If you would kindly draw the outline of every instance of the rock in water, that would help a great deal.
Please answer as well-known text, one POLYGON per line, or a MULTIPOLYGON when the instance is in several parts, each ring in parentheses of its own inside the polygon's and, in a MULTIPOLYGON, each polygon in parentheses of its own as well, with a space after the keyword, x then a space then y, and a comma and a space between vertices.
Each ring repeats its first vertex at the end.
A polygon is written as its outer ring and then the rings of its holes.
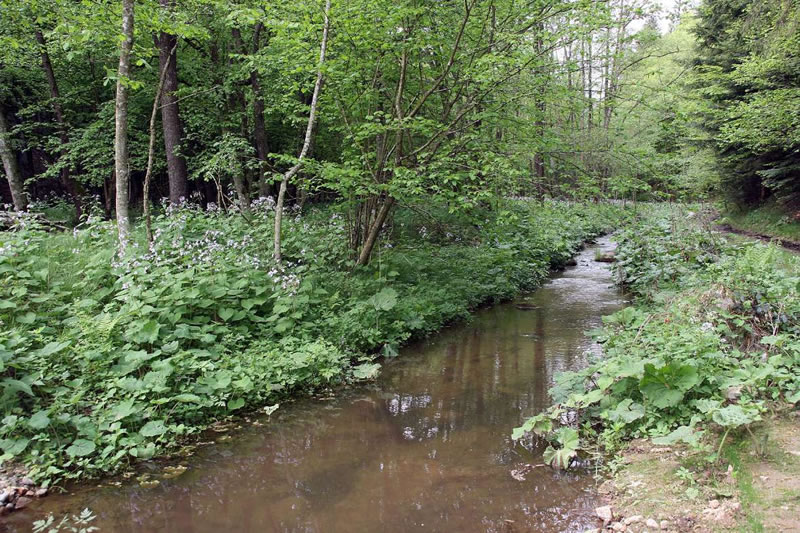
POLYGON ((611 506, 602 506, 595 509, 596 514, 599 518, 603 520, 604 523, 610 523, 613 519, 613 512, 611 506))

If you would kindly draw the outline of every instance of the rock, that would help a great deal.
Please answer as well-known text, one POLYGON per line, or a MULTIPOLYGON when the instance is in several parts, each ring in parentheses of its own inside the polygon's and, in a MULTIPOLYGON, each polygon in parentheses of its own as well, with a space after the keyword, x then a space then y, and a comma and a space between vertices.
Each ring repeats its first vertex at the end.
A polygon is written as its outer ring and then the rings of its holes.
POLYGON ((737 401, 741 397, 742 391, 743 386, 732 386, 727 388, 726 392, 726 396, 727 400, 733 402, 737 401))
POLYGON ((601 533, 601 530, 597 528, 592 528, 594 529, 588 529, 583 531, 583 533, 601 533))
POLYGON ((659 525, 661 530, 667 530, 670 526, 670 522, 667 520, 662 520, 659 525))
POLYGON ((715 509, 719 507, 720 506, 720 502, 718 500, 714 499, 709 502, 709 505, 711 509, 715 509))
POLYGON ((566 261, 565 266, 569 266, 572 267, 577 266, 577 261, 573 258, 566 261))
POLYGON ((646 527, 658 530, 660 528, 659 523, 655 520, 651 518, 648 518, 645 523, 646 527))
POLYGON ((40 498, 48 495, 48 489, 44 488, 41 488, 35 492, 35 496, 40 498))
POLYGON ((0 495, 0 504, 4 504, 8 502, 11 498, 11 493, 7 491, 3 491, 0 495))
POLYGON ((629 525, 637 523, 642 521, 643 517, 640 515, 636 515, 625 518, 623 522, 625 525, 629 525))
POLYGON ((618 531, 623 532, 627 530, 627 526, 620 522, 612 522, 609 527, 614 531, 618 531))
POLYGON ((11 511, 13 511, 15 507, 15 504, 11 502, 5 504, 4 509, 5 509, 10 512, 11 511))
POLYGON ((600 262, 611 263, 616 261, 616 258, 613 252, 607 252, 605 253, 599 254, 595 256, 595 261, 600 262))
POLYGON ((31 487, 35 486, 35 485, 34 481, 29 478, 25 477, 20 482, 20 484, 27 487, 31 487))
POLYGON ((30 498, 26 497, 21 497, 19 498, 18 498, 15 504, 15 509, 23 509, 33 501, 30 498))
POLYGON ((596 514, 599 518, 603 520, 604 523, 608 523, 612 521, 614 515, 611 506, 602 506, 595 509, 596 514))

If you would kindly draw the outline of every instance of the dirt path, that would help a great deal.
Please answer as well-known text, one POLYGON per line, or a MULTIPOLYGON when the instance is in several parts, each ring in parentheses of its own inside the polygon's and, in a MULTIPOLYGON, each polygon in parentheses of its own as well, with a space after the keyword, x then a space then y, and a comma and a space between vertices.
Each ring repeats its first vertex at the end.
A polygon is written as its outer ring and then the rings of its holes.
POLYGON ((777 243, 786 249, 796 253, 800 253, 800 243, 783 238, 771 236, 750 231, 736 228, 728 224, 716 225, 715 227, 718 231, 740 235, 759 240, 766 243, 773 242, 777 243))

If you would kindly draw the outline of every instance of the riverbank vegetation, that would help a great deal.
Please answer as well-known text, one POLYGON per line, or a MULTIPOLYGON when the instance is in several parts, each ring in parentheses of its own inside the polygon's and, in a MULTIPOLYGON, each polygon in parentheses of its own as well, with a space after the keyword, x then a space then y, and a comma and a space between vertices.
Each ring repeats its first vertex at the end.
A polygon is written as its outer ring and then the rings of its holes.
MULTIPOLYGON (((15 229, 0 236, 0 319, 6 328, 0 340, 4 377, 2 382, 5 416, 1 432, 4 459, 22 460, 35 478, 51 480, 111 473, 139 458, 148 458, 174 447, 219 419, 276 403, 287 395, 374 375, 378 369, 377 356, 395 357, 399 345, 467 317, 471 309, 538 287, 552 269, 563 266, 583 241, 622 223, 623 209, 614 206, 510 201, 499 211, 481 210, 477 226, 445 214, 423 224, 411 210, 400 210, 376 251, 376 261, 354 273, 345 237, 346 226, 340 205, 288 216, 283 266, 271 266, 272 209, 254 205, 247 220, 240 213, 208 212, 186 206, 155 220, 151 252, 115 260, 115 226, 110 222, 92 218, 71 233, 49 233, 23 215, 15 229)), ((132 247, 147 245, 142 230, 132 236, 132 247)))
POLYGON ((514 434, 551 433, 547 461, 565 467, 589 441, 610 452, 634 436, 691 443, 715 462, 731 436, 750 429, 774 405, 799 400, 796 261, 771 246, 729 242, 708 228, 703 208, 684 211, 673 202, 717 202, 733 224, 764 227, 769 235, 795 236, 798 183, 800 8, 790 2, 676 1, 668 12, 648 0, 602 2, 481 0, 452 2, 307 0, 279 3, 262 0, 101 0, 93 2, 0 0, 0 152, 4 174, 0 220, 0 444, 2 461, 21 461, 43 483, 115 472, 130 462, 170 451, 221 418, 265 407, 295 393, 375 375, 377 356, 393 357, 403 343, 467 316, 470 309, 537 287, 551 268, 562 267, 583 240, 604 231, 621 230, 617 267, 637 304, 610 318, 599 336, 607 357, 561 380, 553 391, 559 407, 532 420, 514 434), (639 219, 630 227, 627 206, 644 200, 670 202, 669 207, 635 207, 639 219))
POLYGON ((514 438, 525 439, 538 435, 549 442, 544 458, 556 467, 567 468, 582 452, 608 459, 611 470, 621 467, 620 458, 627 458, 636 466, 622 478, 661 479, 665 466, 653 467, 659 460, 656 453, 637 458, 644 448, 677 446, 688 448, 690 460, 679 461, 669 472, 689 477, 679 497, 690 501, 702 494, 693 476, 709 477, 708 471, 725 473, 731 455, 744 446, 763 455, 771 445, 762 436, 770 431, 773 417, 792 412, 800 397, 800 257, 777 246, 729 238, 713 229, 702 210, 676 206, 651 206, 627 229, 618 234, 617 269, 621 282, 634 297, 634 305, 604 319, 604 328, 591 333, 603 347, 603 355, 581 371, 561 374, 551 392, 555 405, 515 430, 514 438), (633 439, 645 439, 630 452, 625 451, 633 439))

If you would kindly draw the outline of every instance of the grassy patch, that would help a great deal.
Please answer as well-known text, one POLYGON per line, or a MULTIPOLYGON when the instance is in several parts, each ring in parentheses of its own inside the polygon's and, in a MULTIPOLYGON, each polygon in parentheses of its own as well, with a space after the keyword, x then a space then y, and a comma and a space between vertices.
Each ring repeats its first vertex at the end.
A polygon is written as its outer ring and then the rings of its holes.
POLYGON ((795 217, 795 213, 788 212, 772 203, 770 203, 756 209, 730 212, 725 215, 724 222, 737 229, 756 233, 767 236, 781 238, 800 243, 800 220, 795 217))

